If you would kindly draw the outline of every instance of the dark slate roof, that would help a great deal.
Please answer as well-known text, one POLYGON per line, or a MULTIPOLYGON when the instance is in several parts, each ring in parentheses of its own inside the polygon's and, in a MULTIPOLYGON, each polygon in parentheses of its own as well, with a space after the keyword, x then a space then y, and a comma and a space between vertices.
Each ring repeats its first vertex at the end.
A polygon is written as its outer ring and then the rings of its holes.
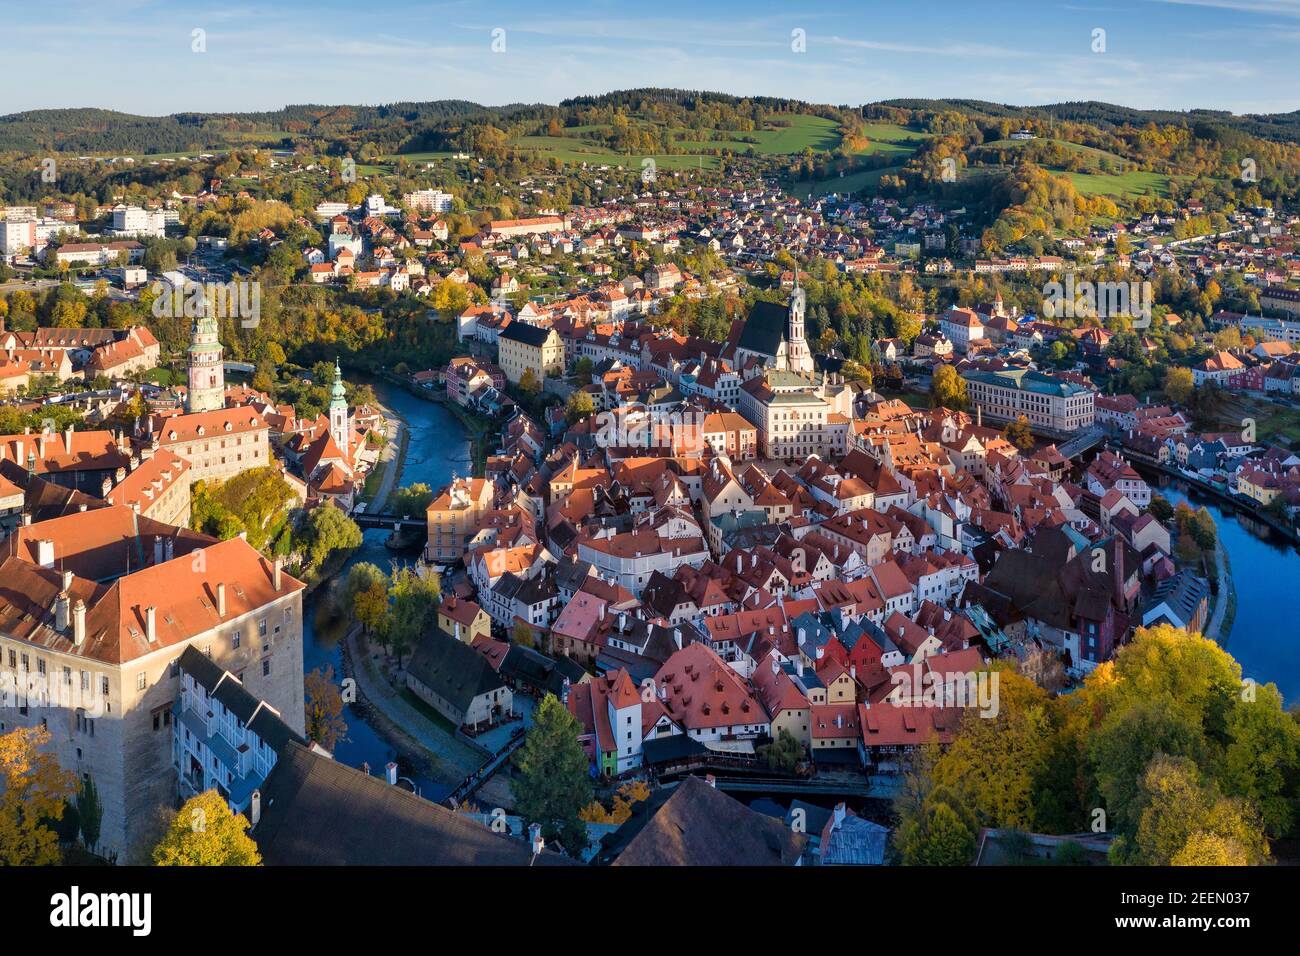
POLYGON ((780 304, 761 300, 755 302, 748 315, 736 347, 769 356, 775 356, 785 338, 788 320, 788 308, 780 304))
POLYGON ((635 805, 632 817, 604 842, 599 859, 621 866, 742 866, 795 865, 808 841, 804 835, 791 833, 781 821, 752 810, 697 777, 687 777, 663 799, 654 798, 635 805))
POLYGON ((246 691, 234 675, 223 669, 191 644, 182 653, 178 660, 178 666, 226 707, 234 712, 241 722, 277 753, 281 753, 290 740, 302 744, 307 742, 288 726, 275 710, 246 691))
POLYGON ((505 686, 498 675, 484 657, 467 644, 457 640, 440 629, 434 628, 425 633, 417 645, 407 665, 407 673, 462 712, 466 711, 475 697, 505 686))
MULTIPOLYGON (((529 844, 491 831, 479 823, 295 743, 289 743, 263 784, 261 820, 251 832, 266 865, 313 865, 527 866, 532 860, 529 844)), ((536 858, 535 865, 566 865, 575 862, 548 850, 536 858)))
POLYGON ((191 644, 184 649, 177 662, 180 668, 187 673, 210 693, 220 682, 226 671, 191 644))
POLYGON ((580 665, 566 657, 552 658, 532 648, 513 643, 502 660, 499 670, 500 675, 558 696, 562 696, 566 677, 572 685, 580 682, 587 675, 580 665))
POLYGON ((499 333, 499 337, 518 342, 533 347, 540 347, 544 345, 549 335, 550 329, 538 327, 522 322, 513 322, 499 333))
POLYGON ((23 514, 29 515, 33 523, 76 513, 84 509, 89 510, 107 507, 107 502, 77 490, 62 486, 33 474, 25 467, 6 458, 0 461, 0 475, 24 490, 23 514))

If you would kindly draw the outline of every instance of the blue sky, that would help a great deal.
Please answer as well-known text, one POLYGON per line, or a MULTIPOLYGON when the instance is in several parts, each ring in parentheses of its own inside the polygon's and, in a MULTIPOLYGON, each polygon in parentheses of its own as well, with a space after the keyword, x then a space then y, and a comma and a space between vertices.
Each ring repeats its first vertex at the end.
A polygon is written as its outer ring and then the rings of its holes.
POLYGON ((189 0, 45 0, 0 6, 0 44, 7 80, 0 88, 0 113, 38 108, 95 106, 146 114, 274 109, 289 103, 374 103, 455 98, 487 103, 554 102, 569 96, 646 86, 679 87, 850 104, 900 97, 968 97, 1021 105, 1093 98, 1141 108, 1216 108, 1248 113, 1300 110, 1300 0, 1125 0, 1014 2, 999 0, 827 3, 714 0, 573 0, 560 3, 507 0, 453 0, 447 2, 288 0, 264 4, 193 2, 189 0), (192 52, 192 31, 206 31, 206 53, 192 52), (1094 29, 1105 30, 1105 52, 1092 52, 1094 29), (504 52, 491 52, 493 30, 504 30, 504 52), (805 53, 791 50, 794 30, 803 30, 805 53))

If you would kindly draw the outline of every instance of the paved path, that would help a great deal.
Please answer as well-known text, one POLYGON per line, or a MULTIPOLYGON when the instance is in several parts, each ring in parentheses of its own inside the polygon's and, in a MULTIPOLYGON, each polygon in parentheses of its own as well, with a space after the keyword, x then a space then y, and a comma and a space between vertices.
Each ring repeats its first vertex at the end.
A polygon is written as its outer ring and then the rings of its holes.
MULTIPOLYGON (((430 772, 431 778, 453 789, 484 763, 485 755, 433 722, 404 698, 380 672, 370 652, 360 646, 359 628, 352 628, 347 635, 348 650, 359 693, 386 722, 409 743, 431 754, 436 758, 430 772)), ((475 801, 481 807, 510 806, 512 802, 507 779, 499 776, 488 781, 480 790, 475 801)))
POLYGON ((405 439, 405 424, 399 417, 393 416, 387 418, 391 439, 386 444, 375 467, 381 462, 387 463, 378 488, 367 507, 369 513, 382 513, 388 498, 400 474, 403 455, 403 443, 405 439))
POLYGON ((1221 641, 1219 632, 1222 626, 1225 615, 1230 602, 1232 590, 1232 580, 1227 568, 1224 549, 1221 542, 1216 535, 1215 554, 1216 571, 1218 579, 1218 591, 1212 616, 1205 630, 1205 636, 1216 641, 1221 641))

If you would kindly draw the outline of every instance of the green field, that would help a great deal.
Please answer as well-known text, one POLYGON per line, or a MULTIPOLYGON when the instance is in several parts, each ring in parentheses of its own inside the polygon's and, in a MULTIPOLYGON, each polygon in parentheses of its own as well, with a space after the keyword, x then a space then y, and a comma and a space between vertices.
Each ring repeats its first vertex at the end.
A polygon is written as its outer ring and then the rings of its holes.
POLYGON ((1166 174, 1143 171, 1135 171, 1121 174, 1108 174, 1060 172, 1071 180, 1079 192, 1088 195, 1106 195, 1118 198, 1127 195, 1141 195, 1150 191, 1163 198, 1169 196, 1170 176, 1166 174))
POLYGON ((876 186, 883 175, 897 173, 903 166, 898 165, 876 169, 864 170, 820 180, 806 181, 797 181, 790 184, 789 191, 791 195, 801 199, 807 200, 827 195, 831 193, 851 193, 876 186))

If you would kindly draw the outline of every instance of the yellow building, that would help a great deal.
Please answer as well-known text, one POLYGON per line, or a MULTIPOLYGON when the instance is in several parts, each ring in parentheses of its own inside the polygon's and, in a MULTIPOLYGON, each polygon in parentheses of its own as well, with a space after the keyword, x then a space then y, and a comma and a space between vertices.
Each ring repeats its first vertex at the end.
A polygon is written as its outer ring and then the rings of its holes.
POLYGON ((464 478, 456 480, 427 507, 428 539, 425 554, 426 560, 440 563, 457 561, 463 557, 467 542, 478 532, 483 514, 491 508, 493 503, 493 487, 491 482, 480 478, 464 478))
POLYGON ((498 335, 498 363, 510 383, 519 384, 526 370, 531 370, 538 383, 544 382, 547 375, 562 375, 564 370, 564 349, 562 340, 553 329, 530 325, 522 322, 513 322, 498 335))
POLYGON ((491 620, 486 611, 473 601, 449 595, 443 600, 438 609, 438 625, 440 629, 466 643, 472 644, 481 638, 490 637, 491 620))

